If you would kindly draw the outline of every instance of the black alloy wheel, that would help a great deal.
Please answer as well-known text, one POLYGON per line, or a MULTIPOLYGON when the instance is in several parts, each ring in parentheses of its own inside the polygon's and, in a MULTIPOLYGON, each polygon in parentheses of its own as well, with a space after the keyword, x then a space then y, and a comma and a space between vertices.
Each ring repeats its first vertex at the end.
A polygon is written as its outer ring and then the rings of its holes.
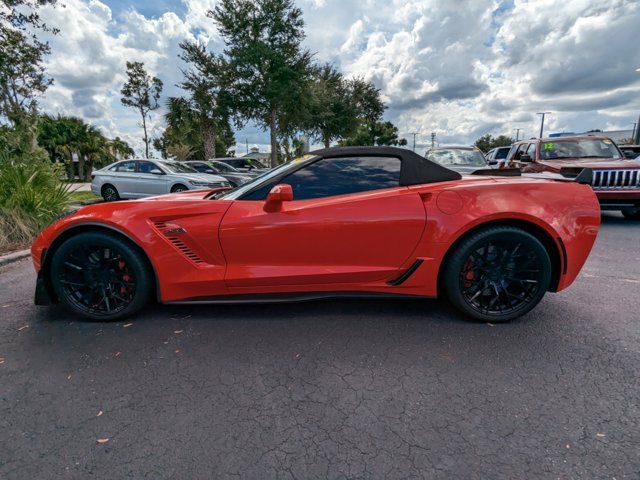
POLYGON ((73 311, 94 320, 115 320, 129 315, 140 309, 149 299, 151 291, 150 271, 144 258, 129 242, 109 233, 88 232, 79 234, 67 240, 53 254, 51 266, 51 283, 60 302, 73 311))
POLYGON ((107 184, 102 187, 102 189, 101 193, 104 200, 108 202, 111 201, 116 201, 120 199, 119 194, 117 190, 113 185, 107 184))
POLYGON ((446 267, 444 281, 447 293, 454 306, 478 320, 493 322, 504 322, 525 314, 538 304, 548 289, 551 278, 551 264, 548 252, 539 240, 529 233, 514 227, 492 227, 478 232, 463 241, 450 258, 446 267))

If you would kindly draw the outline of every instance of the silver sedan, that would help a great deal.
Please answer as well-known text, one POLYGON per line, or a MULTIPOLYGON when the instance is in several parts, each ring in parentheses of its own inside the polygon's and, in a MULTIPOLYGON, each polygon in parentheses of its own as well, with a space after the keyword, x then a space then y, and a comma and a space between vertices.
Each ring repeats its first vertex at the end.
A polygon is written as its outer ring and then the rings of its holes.
POLYGON ((218 188, 232 186, 225 178, 215 175, 199 173, 192 168, 179 162, 171 161, 145 160, 123 160, 93 172, 91 188, 94 194, 102 197, 107 201, 138 198, 169 193, 174 193, 189 190, 218 188))

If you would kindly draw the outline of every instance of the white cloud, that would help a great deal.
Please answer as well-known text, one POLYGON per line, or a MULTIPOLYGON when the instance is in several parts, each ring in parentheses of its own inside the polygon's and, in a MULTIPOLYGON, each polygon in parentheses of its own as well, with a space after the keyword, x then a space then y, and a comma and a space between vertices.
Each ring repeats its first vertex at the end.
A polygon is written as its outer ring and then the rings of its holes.
MULTIPOLYGON (((334 61, 346 74, 364 76, 381 88, 389 107, 386 117, 396 123, 403 134, 420 131, 419 143, 427 143, 430 132, 435 131, 442 142, 468 143, 484 133, 513 133, 514 128, 523 128, 527 136, 537 132, 536 110, 553 110, 547 124, 550 129, 630 128, 640 109, 640 75, 634 71, 640 64, 637 34, 640 21, 640 2, 628 0, 548 0, 522 1, 472 0, 452 2, 428 0, 299 0, 307 26, 307 45, 320 61, 334 61)), ((134 111, 123 108, 119 100, 126 59, 144 61, 149 71, 161 78, 165 84, 165 96, 179 93, 175 85, 180 79, 179 43, 185 39, 198 39, 219 53, 224 47, 213 22, 206 13, 215 7, 217 0, 185 0, 175 8, 151 19, 132 8, 114 15, 107 0, 65 0, 66 8, 44 8, 43 18, 62 32, 51 39, 52 53, 47 62, 55 83, 41 103, 49 111, 82 116, 103 128, 110 136, 120 135, 141 148, 139 121, 134 111)), ((265 149, 268 142, 266 134, 249 127, 236 136, 244 149, 244 139, 265 149)), ((153 116, 152 131, 158 134, 162 124, 160 111, 153 116)))

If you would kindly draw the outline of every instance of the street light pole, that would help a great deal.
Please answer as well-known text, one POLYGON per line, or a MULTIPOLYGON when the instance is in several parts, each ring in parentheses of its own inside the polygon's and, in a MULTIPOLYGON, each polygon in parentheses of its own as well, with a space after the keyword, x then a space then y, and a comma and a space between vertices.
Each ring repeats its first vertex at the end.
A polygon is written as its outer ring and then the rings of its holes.
POLYGON ((416 147, 416 135, 419 133, 412 132, 414 133, 410 133, 410 135, 413 135, 413 150, 415 153, 416 147))
POLYGON ((519 128, 517 128, 515 129, 516 133, 516 137, 515 141, 517 142, 519 139, 519 133, 521 129, 519 128))
POLYGON ((553 112, 538 112, 535 114, 541 115, 541 122, 539 138, 542 138, 543 136, 544 123, 545 117, 547 114, 551 114, 553 112))
MULTIPOLYGON (((637 126, 635 129, 635 134, 634 143, 639 146, 640 142, 640 116, 639 114, 637 126)), ((640 73, 640 68, 638 68, 637 67, 636 72, 640 73)))

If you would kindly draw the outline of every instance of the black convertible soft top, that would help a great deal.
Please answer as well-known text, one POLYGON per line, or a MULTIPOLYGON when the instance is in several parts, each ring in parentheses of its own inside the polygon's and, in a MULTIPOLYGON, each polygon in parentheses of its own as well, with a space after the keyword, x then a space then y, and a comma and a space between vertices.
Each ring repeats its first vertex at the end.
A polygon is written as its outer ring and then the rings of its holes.
POLYGON ((460 174, 437 163, 429 160, 421 156, 410 150, 396 147, 378 146, 373 146, 369 147, 334 147, 326 149, 322 149, 309 152, 309 155, 318 156, 324 158, 349 157, 363 156, 372 157, 378 156, 385 157, 393 157, 401 159, 400 185, 404 186, 458 180, 462 178, 460 174))

